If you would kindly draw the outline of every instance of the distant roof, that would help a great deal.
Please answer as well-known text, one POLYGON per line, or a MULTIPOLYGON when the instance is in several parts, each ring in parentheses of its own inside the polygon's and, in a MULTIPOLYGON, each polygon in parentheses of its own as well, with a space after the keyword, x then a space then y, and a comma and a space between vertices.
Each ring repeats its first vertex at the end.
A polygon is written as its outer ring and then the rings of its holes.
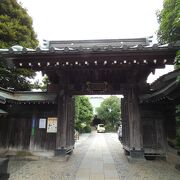
POLYGON ((174 79, 176 80, 177 77, 180 76, 180 69, 177 69, 164 75, 159 77, 158 79, 151 84, 151 89, 155 90, 154 91, 162 88, 162 87, 166 86, 166 84, 174 79))
POLYGON ((0 110, 0 114, 7 114, 7 112, 1 109, 0 110))
POLYGON ((6 99, 4 97, 0 96, 0 104, 5 104, 6 103, 6 99))
POLYGON ((140 97, 141 102, 156 102, 167 101, 171 101, 176 99, 176 100, 180 99, 180 80, 177 78, 180 77, 180 69, 178 69, 171 72, 162 76, 157 80, 150 86, 151 92, 148 93, 150 94, 146 94, 140 97))
POLYGON ((36 102, 51 103, 55 103, 56 101, 57 95, 55 93, 39 92, 28 92, 24 91, 24 93, 22 90, 22 92, 6 90, 7 89, 0 88, 0 95, 1 99, 5 100, 3 101, 8 101, 8 100, 12 101, 21 102, 26 102, 31 103, 36 102))

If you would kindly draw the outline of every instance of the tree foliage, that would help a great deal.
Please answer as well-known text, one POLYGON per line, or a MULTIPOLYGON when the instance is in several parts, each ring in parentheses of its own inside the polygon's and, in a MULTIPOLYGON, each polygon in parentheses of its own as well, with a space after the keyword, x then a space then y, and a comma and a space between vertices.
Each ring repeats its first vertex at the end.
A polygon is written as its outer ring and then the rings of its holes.
POLYGON ((11 69, 5 68, 7 67, 1 64, 3 63, 0 63, 0 86, 7 89, 8 88, 14 90, 21 91, 25 90, 29 90, 31 89, 31 85, 29 80, 27 80, 27 76, 29 78, 33 78, 35 76, 35 72, 34 71, 21 68, 22 69, 11 69))
POLYGON ((116 96, 110 96, 110 97, 106 99, 101 103, 100 107, 96 108, 97 116, 101 119, 105 121, 105 124, 110 126, 113 127, 120 121, 121 114, 120 107, 120 99, 116 96))
POLYGON ((42 82, 39 82, 39 80, 35 81, 31 86, 32 89, 40 89, 42 91, 47 91, 48 87, 49 82, 50 84, 49 77, 45 74, 43 77, 42 82))
MULTIPOLYGON (((25 9, 19 4, 18 4, 16 0, 1 0, 0 7, 0 48, 7 48, 11 47, 15 45, 20 45, 24 47, 33 48, 37 47, 38 43, 35 32, 34 31, 32 25, 32 20, 25 9)), ((31 88, 30 82, 26 78, 30 78, 34 77, 35 73, 31 70, 23 69, 8 69, 2 57, 0 57, 0 81, 1 87, 6 88, 12 88, 15 90, 30 90, 31 88)))
POLYGON ((33 48, 37 47, 38 43, 37 38, 36 40, 36 35, 32 27, 32 20, 25 9, 19 4, 18 4, 16 0, 1 0, 0 7, 0 48, 8 48, 14 45, 20 45, 24 47, 33 48))
MULTIPOLYGON (((160 44, 169 43, 174 43, 180 40, 180 1, 178 0, 164 0, 163 7, 163 8, 158 14, 158 20, 160 24, 159 30, 158 33, 158 40, 160 44)), ((179 148, 180 146, 180 113, 179 115, 180 109, 180 105, 177 105, 176 108, 177 108, 176 115, 176 130, 177 128, 176 135, 177 133, 176 144, 179 148)), ((180 68, 180 51, 178 51, 176 57, 176 68, 180 68)), ((177 77, 177 83, 179 83, 179 77, 177 77)))
POLYGON ((76 129, 80 131, 81 132, 83 132, 83 128, 86 132, 85 128, 86 129, 90 128, 90 126, 93 116, 93 108, 90 102, 88 97, 84 96, 76 96, 75 99, 75 125, 76 129))
POLYGON ((158 21, 160 25, 158 32, 158 40, 160 44, 163 44, 178 41, 176 40, 180 40, 180 1, 178 0, 164 0, 163 7, 163 8, 158 14, 157 12, 158 21))
MULTIPOLYGON (((176 55, 176 64, 175 65, 176 69, 180 68, 180 50, 179 50, 176 55)), ((177 78, 180 79, 180 77, 177 78)))

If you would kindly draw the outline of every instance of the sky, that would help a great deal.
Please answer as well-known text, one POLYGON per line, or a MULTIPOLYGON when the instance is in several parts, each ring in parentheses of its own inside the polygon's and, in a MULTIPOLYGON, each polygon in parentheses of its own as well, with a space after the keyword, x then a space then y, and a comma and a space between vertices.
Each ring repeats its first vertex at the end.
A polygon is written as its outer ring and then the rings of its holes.
POLYGON ((29 14, 33 19, 33 25, 39 39, 54 40, 69 40, 92 39, 110 39, 127 38, 146 37, 151 36, 157 31, 158 27, 157 19, 156 15, 156 11, 162 9, 162 4, 163 0, 17 0, 22 3, 23 7, 27 8, 29 14))
MULTIPOLYGON (((157 10, 161 10, 163 6, 163 0, 17 0, 21 2, 23 7, 27 9, 28 13, 33 19, 33 26, 38 38, 41 43, 43 39, 48 40, 70 40, 105 39, 132 38, 136 38, 154 36, 153 43, 157 43, 155 34, 158 29, 158 24, 156 14, 157 10)), ((168 72, 173 70, 173 66, 169 66, 164 70, 156 70, 155 76, 151 74, 148 80, 148 83, 151 83, 161 75, 168 72)), ((42 77, 38 76, 37 75, 37 79, 42 77)))

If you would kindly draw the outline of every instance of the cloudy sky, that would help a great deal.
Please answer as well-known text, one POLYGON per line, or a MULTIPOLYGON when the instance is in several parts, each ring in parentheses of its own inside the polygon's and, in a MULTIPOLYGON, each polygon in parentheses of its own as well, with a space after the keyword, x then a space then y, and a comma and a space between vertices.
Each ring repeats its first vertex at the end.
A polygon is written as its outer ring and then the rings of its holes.
MULTIPOLYGON (((158 26, 156 14, 157 10, 161 10, 163 5, 163 0, 18 0, 28 11, 29 15, 33 18, 33 25, 36 32, 41 43, 42 39, 49 40, 70 40, 93 39, 107 39, 130 38, 146 37, 154 35, 154 43, 156 42, 155 33, 157 32, 158 26)), ((161 70, 156 70, 156 75, 150 75, 148 82, 151 83, 155 79, 165 73, 161 70)), ((169 67, 164 71, 166 72, 171 71, 174 67, 169 67)))
POLYGON ((34 24, 34 28, 37 34, 39 39, 56 40, 93 39, 130 38, 141 37, 145 37, 153 35, 158 29, 158 25, 156 15, 156 11, 162 9, 162 4, 163 0, 17 0, 22 3, 23 7, 25 7, 30 15, 33 19, 34 24))

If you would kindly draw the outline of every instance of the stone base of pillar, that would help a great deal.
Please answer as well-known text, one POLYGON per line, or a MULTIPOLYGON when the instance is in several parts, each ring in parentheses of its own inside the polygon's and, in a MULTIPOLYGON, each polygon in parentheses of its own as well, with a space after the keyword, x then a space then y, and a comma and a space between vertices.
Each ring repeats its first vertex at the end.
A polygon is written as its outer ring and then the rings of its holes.
POLYGON ((179 172, 180 170, 180 164, 176 164, 175 167, 179 172))
POLYGON ((10 161, 6 158, 0 158, 0 179, 7 180, 5 179, 9 179, 8 168, 8 161, 10 161))
POLYGON ((137 159, 143 158, 144 160, 144 150, 130 150, 130 157, 135 158, 139 158, 137 159))
POLYGON ((128 162, 133 163, 138 163, 146 161, 146 159, 144 157, 144 150, 130 150, 129 155, 128 157, 127 155, 128 162))
POLYGON ((73 152, 74 146, 69 146, 71 147, 67 147, 63 148, 65 147, 55 149, 54 151, 54 155, 57 156, 64 156, 68 154, 71 154, 73 152))
POLYGON ((144 151, 142 150, 130 150, 129 153, 128 157, 127 155, 128 162, 133 163, 139 163, 147 161, 146 160, 144 157, 144 151))

